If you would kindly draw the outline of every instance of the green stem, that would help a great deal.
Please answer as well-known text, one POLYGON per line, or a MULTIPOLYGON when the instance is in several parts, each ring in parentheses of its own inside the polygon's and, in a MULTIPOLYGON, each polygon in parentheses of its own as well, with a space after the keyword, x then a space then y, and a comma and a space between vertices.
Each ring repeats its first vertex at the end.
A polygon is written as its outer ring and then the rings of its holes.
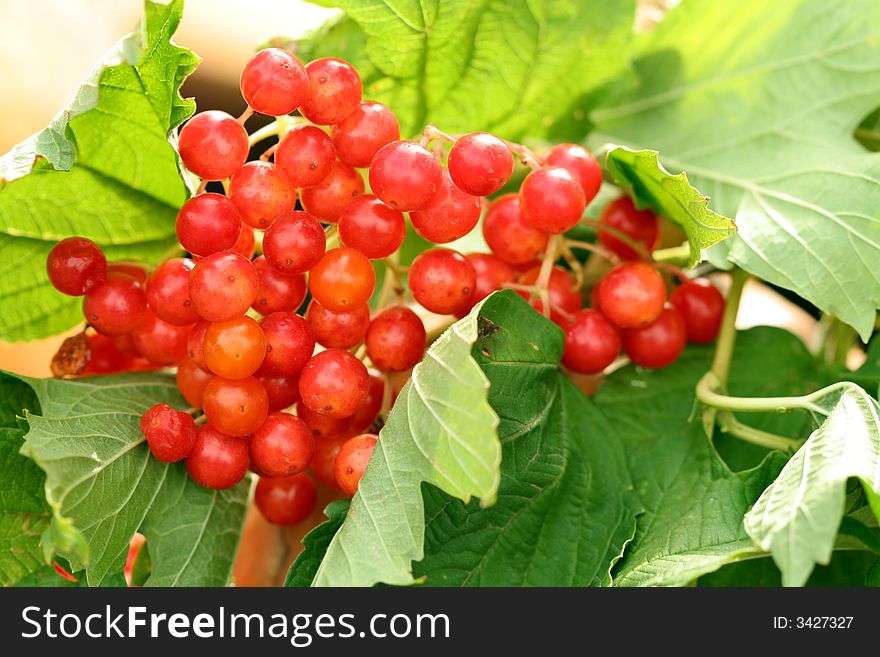
POLYGON ((654 261, 667 263, 683 267, 688 264, 690 257, 690 245, 686 242, 678 246, 661 249, 653 252, 652 256, 654 261))
POLYGON ((718 413, 717 419, 718 425, 722 432, 727 433, 741 440, 769 449, 793 453, 800 447, 801 441, 760 430, 740 422, 729 412, 718 413))
POLYGON ((729 396, 718 392, 720 388, 720 382, 711 370, 698 383, 696 390, 698 400, 704 404, 720 411, 736 412, 783 413, 793 410, 805 410, 822 415, 828 415, 827 405, 820 404, 820 400, 831 395, 839 390, 843 390, 851 386, 850 382, 839 382, 802 396, 749 398, 729 396))
POLYGON ((736 337, 736 320, 744 286, 748 278, 748 274, 743 270, 737 268, 732 271, 731 286, 725 304, 724 313, 717 340, 715 352, 711 368, 711 372, 717 380, 719 386, 717 390, 726 390, 727 383, 736 337))

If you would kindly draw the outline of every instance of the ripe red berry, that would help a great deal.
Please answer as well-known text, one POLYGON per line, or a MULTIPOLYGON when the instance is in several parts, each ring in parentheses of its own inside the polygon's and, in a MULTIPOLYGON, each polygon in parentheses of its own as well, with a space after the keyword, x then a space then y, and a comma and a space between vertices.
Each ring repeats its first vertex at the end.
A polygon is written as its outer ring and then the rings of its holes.
POLYGON ((239 379, 250 376, 256 372, 262 364, 267 350, 267 339, 260 325, 250 317, 242 316, 229 321, 209 324, 205 336, 204 351, 206 364, 213 373, 226 379, 239 379))
POLYGON ((371 427, 382 409, 382 404, 384 400, 385 382, 383 378, 371 375, 368 394, 363 403, 355 413, 348 421, 348 429, 349 433, 354 434, 365 432, 371 427))
MULTIPOLYGON (((513 283, 517 277, 516 271, 508 264, 499 258, 491 254, 473 253, 466 256, 475 272, 475 285, 469 303, 467 311, 494 291, 501 289, 505 283, 513 283)), ((464 316, 465 310, 460 315, 464 316)))
MULTIPOLYGON (((582 297, 576 281, 570 272, 558 266, 554 266, 551 271, 548 286, 549 297, 551 306, 550 319, 555 323, 563 327, 567 326, 566 314, 575 313, 582 306, 582 297)), ((539 279, 541 266, 536 265, 521 275, 519 283, 523 285, 535 285, 539 279)), ((520 292, 521 296, 530 300, 532 306, 537 312, 543 313, 543 303, 538 295, 530 295, 524 292, 520 292)))
POLYGON ((267 343, 264 368, 268 372, 286 374, 295 374, 301 371, 314 352, 315 340, 308 323, 301 317, 290 312, 277 312, 264 317, 261 323, 262 330, 265 335, 267 343))
POLYGON ((307 309, 305 317, 317 342, 326 348, 334 348, 349 349, 359 344, 364 338, 370 323, 370 313, 369 306, 365 305, 359 306, 347 311, 335 312, 328 310, 317 301, 312 299, 307 309))
POLYGON ((486 196, 499 190, 511 176, 514 166, 514 158, 506 144, 496 136, 486 133, 478 132, 466 135, 456 140, 449 153, 448 160, 449 173, 456 186, 469 195, 486 196))
POLYGON ((314 507, 317 495, 315 485, 306 473, 301 473, 290 477, 278 478, 261 477, 255 489, 254 500, 262 515, 271 523, 281 526, 291 526, 303 521, 311 514, 314 507))
POLYGON ((334 126, 332 133, 332 137, 339 159, 350 166, 361 168, 369 166, 376 152, 384 145, 400 138, 400 130, 398 122, 393 112, 383 104, 373 101, 362 101, 349 116, 334 126))
POLYGON ((204 411, 209 421, 217 430, 230 435, 242 437, 253 433, 264 421, 268 414, 268 398, 265 388, 253 377, 231 380, 215 376, 207 385, 204 391, 203 402, 204 411))
POLYGON ((293 210, 296 203, 296 190, 286 177, 280 173, 272 163, 257 160, 246 163, 235 172, 231 179, 228 192, 230 200, 235 204, 241 214, 242 220, 248 225, 258 229, 267 229, 277 217, 293 210))
POLYGON ((575 177, 565 169, 558 167, 547 167, 530 172, 523 181, 519 193, 520 206, 525 223, 536 229, 553 234, 563 233, 576 225, 580 220, 586 205, 586 200, 583 190, 575 177))
POLYGON ((135 279, 143 289, 145 288, 148 277, 148 273, 146 267, 138 263, 121 261, 107 263, 107 274, 120 273, 135 279))
POLYGON ((192 360, 202 369, 207 371, 208 367, 205 360, 204 348, 205 336, 210 323, 206 321, 201 320, 192 327, 187 340, 187 357, 192 360))
POLYGON ((114 339, 103 336, 99 334, 88 335, 88 342, 91 356, 86 366, 81 373, 83 375, 116 373, 136 369, 136 355, 126 353, 119 349, 114 339))
POLYGON ((302 105, 309 92, 309 80, 305 69, 297 58, 287 51, 276 48, 267 48, 258 52, 247 62, 242 71, 240 82, 241 93, 245 100, 256 112, 273 116, 279 116, 288 114, 302 105))
POLYGON ((226 112, 212 110, 197 113, 184 125, 179 134, 178 149, 181 158, 187 169, 204 180, 221 180, 230 177, 246 161, 249 150, 248 136, 244 126, 226 112))
POLYGON ((267 393, 269 412, 275 412, 293 406, 299 399, 299 391, 298 387, 299 377, 298 373, 290 375, 271 372, 261 369, 255 374, 255 378, 263 385, 267 393))
POLYGON ((326 246, 326 236, 320 223, 308 213, 295 211, 277 219, 265 233, 263 241, 263 254, 270 265, 287 275, 302 274, 311 269, 320 261, 324 254, 326 246))
POLYGON ((575 144, 559 144, 550 149, 544 159, 544 163, 549 166, 565 168, 578 180, 584 192, 586 203, 589 204, 597 195, 602 183, 602 172, 598 160, 587 149, 575 144))
MULTIPOLYGON (((602 224, 618 230, 642 245, 650 252, 656 247, 660 237, 658 217, 650 210, 637 210, 632 200, 628 197, 622 197, 608 204, 603 211, 600 220, 602 224)), ((629 245, 608 231, 600 230, 598 236, 601 244, 624 259, 633 260, 639 258, 639 253, 629 245)))
POLYGON ((364 183, 360 173, 351 167, 337 160, 323 179, 315 185, 301 190, 300 197, 303 208, 322 221, 330 223, 336 223, 344 210, 352 200, 364 192, 364 183))
POLYGON ((107 276, 106 280, 85 294, 83 305, 83 314, 87 322, 99 333, 108 337, 116 337, 130 332, 141 323, 147 312, 146 298, 136 279, 126 275, 115 273, 107 276))
POLYGON ((242 230, 242 217, 235 205, 224 195, 212 193, 204 193, 193 197, 184 203, 177 215, 176 230, 178 239, 183 247, 193 255, 206 256, 235 246, 242 230))
POLYGON ((198 428, 195 443, 186 460, 186 468, 191 478, 201 486, 216 490, 230 488, 243 479, 247 471, 249 460, 248 444, 246 440, 225 434, 209 424, 198 428))
POLYGON ((47 259, 47 272, 51 283, 59 291, 70 296, 80 296, 97 287, 106 279, 108 271, 106 258, 97 244, 87 238, 79 237, 72 237, 59 241, 51 250, 47 259))
POLYGON ((436 157, 429 150, 412 141, 399 140, 387 144, 377 151, 370 165, 369 181, 372 192, 387 205, 404 212, 416 210, 426 205, 442 186, 442 168, 436 157))
POLYGON ((192 303, 189 292, 189 275, 194 266, 194 262, 190 259, 180 258, 172 258, 163 263, 152 272, 147 280, 145 293, 147 302, 151 310, 161 319, 172 324, 182 326, 192 325, 200 319, 192 303))
POLYGON ((369 259, 358 251, 345 247, 339 247, 326 252, 320 262, 312 268, 309 278, 309 286, 312 296, 322 305, 334 312, 341 312, 367 304, 374 290, 375 284, 375 272, 369 259))
POLYGON ((200 317, 211 322, 221 322, 230 320, 245 314, 256 299, 259 289, 259 278, 253 264, 242 256, 233 252, 220 252, 202 258, 191 271, 189 287, 191 300, 200 317))
POLYGON ((502 260, 513 265, 520 265, 533 262, 541 256, 547 247, 549 237, 547 233, 537 230, 524 222, 520 208, 519 198, 514 193, 497 198, 490 206, 483 223, 483 235, 491 251, 502 260))
POLYGON ((597 294, 598 306, 602 313, 617 326, 623 329, 632 329, 646 326, 658 318, 663 311, 666 298, 666 289, 662 277, 649 263, 630 261, 618 265, 603 278, 597 294))
POLYGON ((350 435, 349 428, 350 418, 335 418, 329 415, 318 413, 312 410, 300 400, 296 406, 296 410, 297 416, 305 422, 312 432, 317 441, 317 445, 321 444, 327 439, 344 434, 350 435))
POLYGON ((395 306, 386 309, 377 314, 370 323, 365 340, 367 354, 375 368, 384 371, 402 371, 411 368, 421 360, 425 352, 426 332, 422 320, 410 309, 404 306, 395 306))
POLYGON ((344 60, 333 58, 321 58, 309 62, 306 67, 309 84, 308 96, 300 109, 301 113, 310 121, 319 125, 331 125, 339 123, 353 113, 362 99, 362 83, 360 77, 354 67, 344 60))
POLYGON ((698 278, 686 282, 674 290, 670 296, 670 302, 679 312, 686 326, 687 340, 695 344, 706 344, 712 342, 716 337, 720 328, 725 303, 724 298, 718 290, 706 279, 698 278))
POLYGON ((438 248, 424 251, 415 258, 408 273, 408 283, 414 299, 428 310, 440 314, 455 314, 467 308, 476 283, 476 275, 469 261, 461 254, 450 249, 438 248))
POLYGON ((274 161, 277 168, 290 182, 296 188, 310 187, 321 182, 331 170, 336 159, 336 151, 330 138, 323 130, 311 125, 299 125, 289 131, 280 141, 274 155, 274 161))
POLYGON ((351 438, 343 444, 336 458, 334 467, 336 479, 339 486, 345 494, 352 496, 356 493, 360 481, 364 474, 377 443, 378 436, 371 434, 363 434, 351 438))
POLYGON ((204 391, 209 381, 213 378, 213 374, 205 371, 194 361, 190 357, 185 357, 179 362, 177 367, 176 382, 179 389, 184 398, 190 405, 196 408, 201 408, 203 403, 204 391))
POLYGON ((339 218, 339 236, 342 243, 346 246, 357 250, 370 259, 382 259, 394 253, 402 244, 406 234, 406 223, 403 213, 386 205, 373 195, 361 195, 348 203, 339 218))
POLYGON ((624 353, 637 365, 648 368, 655 369, 666 367, 678 359, 685 346, 686 340, 686 329, 684 321, 678 311, 673 306, 663 310, 660 316, 650 324, 641 328, 625 330, 622 333, 622 342, 624 353))
POLYGON ((335 471, 335 460, 342 446, 349 438, 349 434, 337 434, 321 440, 316 441, 315 450, 310 467, 311 472, 317 481, 331 490, 339 490, 339 486, 336 480, 335 471))
POLYGON ((153 454, 160 462, 175 462, 186 458, 193 448, 196 441, 196 429, 193 418, 188 414, 174 409, 167 404, 161 403, 150 408, 141 416, 140 427, 153 454))
POLYGON ((132 330, 131 335, 134 345, 139 353, 150 362, 160 365, 172 365, 177 363, 187 355, 187 342, 191 327, 174 325, 164 321, 148 310, 144 318, 136 328, 132 330))
POLYGON ((252 304, 252 308, 263 315, 281 311, 296 311, 302 304, 306 296, 307 286, 305 276, 301 274, 289 275, 282 273, 267 262, 265 256, 259 256, 253 262, 259 278, 259 290, 256 301, 252 304))
POLYGON ((599 312, 590 308, 575 313, 573 322, 566 331, 564 355, 562 361, 568 368, 578 373, 593 374, 600 372, 610 365, 620 352, 621 340, 618 329, 599 312))
POLYGON ((453 183, 448 171, 443 170, 442 182, 438 191, 427 204, 410 213, 410 218, 416 232, 430 242, 437 244, 448 243, 465 236, 476 226, 481 214, 481 199, 466 193, 453 183))
POLYGON ((346 351, 339 349, 328 349, 313 356, 305 366, 300 375, 300 393, 302 402, 313 411, 340 419, 352 416, 364 402, 369 390, 369 375, 363 363, 346 351))
POLYGON ((250 454, 252 463, 261 474, 267 477, 288 477, 304 470, 311 462, 314 449, 314 439, 308 426, 299 418, 288 413, 276 412, 269 415, 265 421, 250 437, 250 454))
POLYGON ((255 235, 254 228, 245 224, 242 224, 241 232, 237 241, 231 250, 241 255, 249 260, 252 258, 255 252, 255 235))

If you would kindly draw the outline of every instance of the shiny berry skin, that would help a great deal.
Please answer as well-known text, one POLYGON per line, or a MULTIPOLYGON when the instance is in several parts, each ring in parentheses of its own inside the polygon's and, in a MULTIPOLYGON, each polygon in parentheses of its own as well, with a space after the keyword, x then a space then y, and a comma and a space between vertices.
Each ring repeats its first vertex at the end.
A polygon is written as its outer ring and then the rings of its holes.
POLYGON ((151 451, 157 460, 167 463, 179 461, 187 457, 196 442, 196 429, 193 418, 188 414, 174 409, 167 404, 161 403, 150 408, 142 416, 140 422, 140 428, 145 437, 151 451))
POLYGON ((410 218, 416 232, 430 242, 440 244, 451 242, 466 235, 476 226, 481 214, 481 199, 466 193, 454 184, 448 172, 444 170, 440 189, 426 205, 410 213, 410 218))
POLYGON ((574 320, 566 330, 564 352, 562 361, 565 366, 578 373, 594 374, 602 371, 616 359, 621 349, 621 339, 618 329, 599 312, 590 308, 574 313, 574 320))
POLYGON ((199 316, 192 304, 189 292, 189 278, 190 272, 194 267, 194 263, 191 259, 179 258, 171 258, 160 265, 148 276, 145 293, 147 302, 151 310, 161 319, 174 325, 185 326, 193 324, 199 320, 199 316))
POLYGON ((214 375, 204 370, 194 361, 190 357, 185 357, 177 365, 176 383, 182 395, 190 405, 196 408, 201 408, 203 403, 204 391, 208 383, 214 375))
POLYGON ((180 326, 171 324, 157 317, 154 313, 147 311, 143 320, 131 333, 134 345, 140 355, 153 363, 160 365, 174 365, 187 356, 187 341, 192 326, 180 326))
POLYGON ((313 356, 301 372, 299 385, 302 403, 315 412, 340 419, 352 416, 364 402, 369 390, 369 375, 363 363, 348 352, 340 349, 328 349, 313 356))
POLYGON ((374 101, 363 101, 348 117, 334 126, 332 133, 332 139, 339 159, 350 166, 360 168, 368 167, 377 151, 384 145, 400 139, 400 128, 396 116, 387 106, 374 101))
POLYGON ((298 373, 290 375, 271 372, 261 369, 255 374, 255 378, 263 385, 267 393, 270 412, 280 411, 294 405, 299 399, 299 392, 298 385, 299 377, 298 373))
POLYGON ((598 194, 602 181, 602 171, 598 161, 589 150, 575 144, 560 144, 553 147, 546 155, 543 160, 546 165, 566 169, 578 180, 584 192, 586 203, 589 204, 598 194))
MULTIPOLYGON (((601 224, 614 228, 628 236, 635 241, 644 245, 645 249, 649 252, 655 248, 660 238, 659 220, 651 210, 637 210, 632 200, 628 197, 622 197, 610 203, 604 208, 600 220, 601 224)), ((639 253, 630 246, 610 232, 600 229, 598 233, 599 240, 602 245, 626 260, 634 260, 639 258, 639 253)))
POLYGON ((265 233, 263 241, 263 254, 270 265, 286 275, 302 274, 311 269, 320 261, 324 254, 326 246, 326 236, 320 223, 308 213, 295 211, 277 219, 265 233))
POLYGON ((98 334, 88 336, 88 343, 91 354, 89 361, 81 373, 83 375, 116 373, 136 369, 136 355, 125 353, 118 348, 114 339, 98 334))
POLYGON ((354 249, 371 259, 382 259, 394 253, 402 244, 406 234, 406 223, 403 213, 386 205, 373 195, 361 195, 349 202, 338 219, 339 236, 343 245, 354 249))
POLYGON ((178 212, 176 223, 177 237, 184 249, 195 255, 206 256, 219 251, 234 248, 242 230, 242 217, 236 206, 224 195, 213 193, 204 193, 193 197, 186 201, 178 212))
POLYGON ((148 273, 144 265, 133 262, 117 261, 107 263, 107 274, 120 273, 135 279, 143 289, 145 288, 148 277, 148 273))
POLYGON ((319 445, 327 439, 341 435, 350 435, 349 428, 350 422, 350 418, 335 418, 325 414, 321 414, 314 411, 309 408, 300 400, 296 406, 297 416, 305 422, 318 442, 315 444, 319 445))
POLYGON ((410 290, 416 301, 429 311, 440 314, 455 314, 467 308, 476 283, 476 275, 469 261, 461 253, 448 249, 438 248, 424 251, 415 258, 408 273, 408 282, 410 290))
POLYGON ((210 424, 223 433, 239 437, 247 436, 259 428, 268 415, 268 396, 264 387, 253 377, 231 380, 215 376, 206 386, 203 398, 203 407, 210 424))
POLYGON ((364 338, 370 323, 370 310, 368 305, 359 306, 347 311, 333 312, 327 309, 316 300, 312 300, 307 309, 305 317, 317 342, 326 348, 334 348, 349 349, 359 344, 364 338))
POLYGON ((666 289, 662 277, 649 263, 630 261, 618 265, 603 277, 597 295, 598 306, 602 313, 613 323, 623 329, 633 329, 646 326, 658 318, 663 311, 666 298, 666 289))
POLYGON ((249 464, 249 453, 247 440, 225 434, 209 423, 198 429, 195 443, 186 460, 186 468, 191 478, 198 484, 207 488, 218 490, 232 487, 244 478, 249 464))
POLYGON ((336 151, 330 138, 323 130, 311 125, 299 125, 289 131, 280 141, 274 155, 274 161, 277 168, 295 188, 309 187, 320 183, 331 170, 336 160, 336 151))
POLYGON ((574 227, 580 220, 586 205, 586 200, 583 190, 575 177, 565 169, 558 167, 547 167, 530 172, 523 181, 519 193, 520 205, 525 223, 536 229, 552 234, 562 233, 574 227))
POLYGON ((197 113, 184 125, 179 134, 178 149, 181 158, 187 169, 204 180, 213 181, 229 178, 246 161, 249 150, 247 130, 238 121, 226 112, 214 110, 197 113))
POLYGON ((187 340, 187 357, 192 360, 202 369, 207 371, 208 367, 205 361, 204 345, 206 332, 211 323, 204 320, 201 320, 192 327, 187 340))
POLYGON ((264 317, 260 324, 267 340, 267 345, 264 368, 268 372, 286 374, 295 374, 301 371, 313 354, 315 346, 315 339, 308 324, 302 317, 290 312, 277 312, 264 317))
POLYGON ((670 302, 679 312, 685 324, 688 342, 695 344, 708 344, 716 338, 720 328, 725 302, 724 298, 721 294, 707 279, 697 278, 686 282, 674 290, 670 296, 670 302))
POLYGON ((328 489, 336 491, 340 490, 335 475, 335 460, 341 448, 350 438, 350 434, 336 434, 321 440, 316 441, 314 454, 310 467, 311 473, 317 481, 328 489))
POLYGON ((301 473, 290 477, 278 478, 261 477, 255 489, 254 500, 256 505, 260 512, 270 523, 281 526, 291 526, 301 522, 310 516, 314 508, 317 496, 315 485, 307 474, 301 473))
POLYGON ((258 275, 260 286, 256 301, 252 304, 252 308, 261 314, 266 315, 280 311, 296 311, 302 304, 306 296, 307 286, 305 276, 301 274, 287 275, 282 273, 267 262, 264 256, 260 256, 252 261, 258 275))
POLYGON ((276 48, 269 48, 258 51, 245 65, 241 73, 240 87, 243 98, 254 111, 272 116, 279 116, 288 114, 302 105, 309 92, 309 80, 305 69, 299 60, 289 52, 276 48))
POLYGON ((404 306, 393 306, 378 313, 371 321, 365 340, 367 354, 374 366, 381 371, 402 371, 411 368, 421 360, 425 352, 426 332, 422 320, 410 309, 404 306))
POLYGON ((286 177, 279 172, 273 163, 256 160, 246 163, 235 172, 230 181, 228 194, 230 199, 237 207, 245 224, 254 228, 266 230, 277 217, 293 210, 296 203, 296 190, 286 177))
POLYGON ((514 283, 517 277, 517 272, 507 263, 492 254, 475 253, 465 256, 475 271, 475 285, 469 303, 468 311, 475 305, 493 292, 500 289, 507 283, 514 283))
POLYGON ((265 421, 250 437, 250 452, 252 463, 261 474, 268 477, 288 477, 304 470, 311 462, 314 449, 314 439, 308 426, 299 418, 288 413, 276 412, 269 415, 265 421))
POLYGON ((622 331, 622 344, 624 352, 634 364, 646 368, 657 369, 665 367, 677 360, 686 345, 686 330, 685 323, 680 314, 673 306, 665 309, 655 321, 641 328, 622 331))
POLYGON ((267 351, 267 340, 259 323, 246 315, 225 322, 213 323, 206 330, 204 347, 205 361, 209 369, 216 375, 229 379, 238 379, 250 376, 256 372, 262 364, 267 351))
POLYGON ((51 283, 58 291, 70 296, 80 296, 97 287, 106 279, 108 270, 106 258, 97 244, 87 238, 79 237, 71 237, 62 240, 53 246, 47 258, 47 272, 51 283))
POLYGON ((503 141, 490 133, 478 132, 466 135, 456 140, 449 153, 448 160, 449 173, 454 184, 465 193, 474 196, 486 196, 499 190, 509 180, 514 168, 514 159, 512 153, 503 141))
MULTIPOLYGON (((576 312, 582 306, 582 298, 575 279, 570 272, 560 267, 554 266, 551 270, 548 286, 549 297, 551 305, 550 318, 553 322, 564 327, 568 324, 564 315, 576 312)), ((521 275, 519 283, 523 285, 535 285, 539 277, 541 266, 536 265, 521 275)), ((543 312, 543 303, 537 295, 530 295, 524 292, 520 292, 521 296, 530 300, 531 305, 539 312, 543 312)))
POLYGON ((110 274, 103 283, 92 289, 85 296, 83 302, 83 314, 87 322, 99 333, 108 337, 117 337, 130 332, 139 325, 148 312, 145 295, 137 280, 123 274, 110 274))
POLYGON ((435 156, 427 149, 413 141, 399 140, 385 145, 376 153, 370 165, 369 180, 372 192, 383 202, 391 207, 404 212, 416 210, 428 204, 441 187, 443 175, 441 165, 435 156))
POLYGON ((341 214, 352 200, 364 192, 364 183, 360 173, 338 160, 333 165, 327 175, 317 184, 301 190, 300 199, 304 209, 322 221, 330 223, 337 223, 341 214))
POLYGON ((368 394, 363 403, 356 412, 348 421, 349 422, 348 431, 352 434, 363 433, 369 429, 377 418, 382 408, 382 404, 384 400, 385 383, 383 378, 376 376, 370 375, 370 381, 368 394))
POLYGON ((330 311, 337 312, 349 310, 367 304, 374 290, 375 284, 375 272, 369 259, 358 251, 344 246, 327 251, 319 263, 312 268, 309 277, 309 287, 313 298, 330 311))
POLYGON ((245 224, 242 224, 241 232, 237 241, 231 250, 241 255, 249 260, 252 258, 255 252, 255 235, 254 228, 245 224))
POLYGON ((308 75, 309 89, 307 97, 299 111, 311 122, 320 125, 333 125, 341 122, 356 110, 362 98, 362 83, 360 77, 354 67, 346 61, 334 58, 321 58, 309 62, 305 67, 308 75))
POLYGON ((549 239, 548 234, 531 227, 523 219, 518 198, 514 193, 497 198, 491 205, 483 221, 483 235, 493 254, 509 264, 518 265, 530 263, 541 257, 547 246, 549 239))
POLYGON ((340 488, 346 495, 353 496, 356 492, 360 481, 364 474, 370 459, 376 447, 378 436, 371 434, 363 434, 351 438, 343 444, 335 460, 334 469, 337 482, 340 488))
POLYGON ((259 278, 253 264, 241 255, 233 252, 221 252, 205 257, 198 261, 190 274, 190 297, 199 316, 211 322, 221 322, 230 320, 245 314, 256 299, 259 291, 259 278))

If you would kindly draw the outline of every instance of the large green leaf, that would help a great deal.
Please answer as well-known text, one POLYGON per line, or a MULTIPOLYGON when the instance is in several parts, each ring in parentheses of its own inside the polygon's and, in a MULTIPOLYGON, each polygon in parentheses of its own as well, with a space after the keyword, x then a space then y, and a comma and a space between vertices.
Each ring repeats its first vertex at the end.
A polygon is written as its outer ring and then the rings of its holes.
POLYGON ((874 0, 850 0, 840 3, 811 0, 724 2, 689 0, 670 12, 656 30, 643 38, 634 56, 640 86, 622 100, 592 113, 591 118, 599 127, 592 141, 658 150, 663 164, 670 172, 686 171, 690 182, 712 198, 711 207, 718 213, 735 218, 739 234, 729 240, 730 260, 756 275, 795 292, 855 327, 866 341, 872 330, 876 310, 880 305, 880 221, 876 200, 880 191, 880 155, 868 153, 853 137, 854 128, 877 106, 880 89, 880 7, 874 0))
POLYGON ((54 292, 45 275, 45 259, 51 246, 62 238, 77 234, 96 240, 110 257, 155 261, 176 246, 174 223, 177 209, 188 195, 179 173, 177 157, 168 133, 192 113, 195 102, 181 99, 178 87, 199 61, 190 51, 174 45, 171 39, 181 17, 183 1, 177 0, 166 4, 147 0, 142 25, 111 50, 78 94, 72 106, 60 114, 49 127, 15 148, 0 161, 0 259, 3 263, 0 281, 0 337, 10 340, 37 338, 59 332, 76 323, 78 301, 54 292))
MULTIPOLYGON (((870 569, 880 562, 876 556, 868 552, 854 551, 837 551, 827 566, 816 567, 805 586, 811 587, 851 587, 878 586, 869 580, 870 569)), ((698 586, 705 587, 780 587, 782 584, 781 573, 770 558, 761 558, 728 565, 699 579, 698 586)))
POLYGON ((292 565, 285 580, 284 587, 306 587, 310 586, 332 539, 345 519, 349 506, 349 500, 336 500, 326 507, 325 514, 328 519, 316 527, 303 538, 303 548, 292 565))
POLYGON ((21 451, 46 472, 45 494, 54 514, 49 534, 43 536, 44 550, 55 548, 69 559, 74 570, 84 569, 88 584, 99 585, 108 574, 121 571, 132 535, 139 530, 147 536, 152 560, 152 575, 146 584, 222 586, 228 582, 246 508, 249 486, 247 481, 225 491, 205 490, 190 480, 182 463, 164 464, 152 457, 138 426, 143 411, 161 401, 181 409, 186 406, 170 376, 154 372, 69 380, 19 378, 33 388, 39 400, 40 412, 25 413, 30 428, 21 451), (58 544, 59 536, 88 549, 72 553, 58 544))

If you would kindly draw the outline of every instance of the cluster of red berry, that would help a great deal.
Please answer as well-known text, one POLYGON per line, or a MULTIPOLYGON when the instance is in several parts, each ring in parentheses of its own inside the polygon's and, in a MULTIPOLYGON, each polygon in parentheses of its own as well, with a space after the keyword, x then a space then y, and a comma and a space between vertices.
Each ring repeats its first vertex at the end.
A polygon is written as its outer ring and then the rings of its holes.
POLYGON ((677 358, 687 336, 696 343, 714 338, 724 301, 713 286, 691 280, 678 287, 667 306, 665 280, 644 257, 657 243, 658 219, 623 198, 607 206, 600 225, 600 248, 616 260, 625 259, 594 287, 593 309, 582 310, 581 279, 555 259, 572 254, 560 235, 576 225, 601 186, 602 174, 597 160, 581 146, 563 144, 541 156, 484 132, 453 138, 429 125, 419 141, 401 140, 397 119, 387 106, 362 99, 361 79, 350 63, 329 57, 304 65, 288 51, 272 48, 258 52, 242 69, 241 90, 249 109, 237 119, 221 111, 197 113, 179 132, 179 153, 186 168, 204 182, 177 214, 177 236, 188 257, 169 259, 151 271, 131 263, 108 263, 98 246, 86 238, 67 238, 54 247, 47 262, 50 280, 61 293, 84 296, 83 311, 89 327, 86 365, 73 373, 96 373, 176 365, 179 390, 201 417, 160 404, 146 411, 140 425, 154 456, 164 462, 183 460, 193 480, 215 490, 235 485, 250 469, 260 476, 255 502, 269 521, 290 525, 309 515, 317 493, 306 468, 323 484, 353 495, 375 446, 377 429, 395 396, 388 373, 409 371, 424 355, 427 334, 421 315, 403 303, 402 273, 415 302, 429 312, 461 317, 496 288, 513 287, 567 331, 564 364, 578 372, 601 372, 623 351, 637 364, 660 368, 677 358), (466 235, 477 225, 488 203, 482 230, 492 253, 464 255, 447 248, 432 248, 418 255, 407 269, 395 259, 410 223, 418 234, 434 244, 446 244, 466 235), (249 136, 243 125, 253 112, 281 118, 269 126, 280 139, 257 160, 247 161, 251 146, 270 133, 263 129, 249 136), (518 192, 487 203, 483 198, 500 190, 514 172, 516 154, 530 169, 518 192), (372 260, 384 260, 393 300, 383 293, 377 313, 369 311, 376 281, 372 260), (206 192, 206 185, 217 180, 225 193, 206 192), (358 169, 368 168, 370 195, 358 169), (304 313, 297 314, 309 293, 311 298, 304 313), (263 255, 252 259, 259 241, 263 255))

